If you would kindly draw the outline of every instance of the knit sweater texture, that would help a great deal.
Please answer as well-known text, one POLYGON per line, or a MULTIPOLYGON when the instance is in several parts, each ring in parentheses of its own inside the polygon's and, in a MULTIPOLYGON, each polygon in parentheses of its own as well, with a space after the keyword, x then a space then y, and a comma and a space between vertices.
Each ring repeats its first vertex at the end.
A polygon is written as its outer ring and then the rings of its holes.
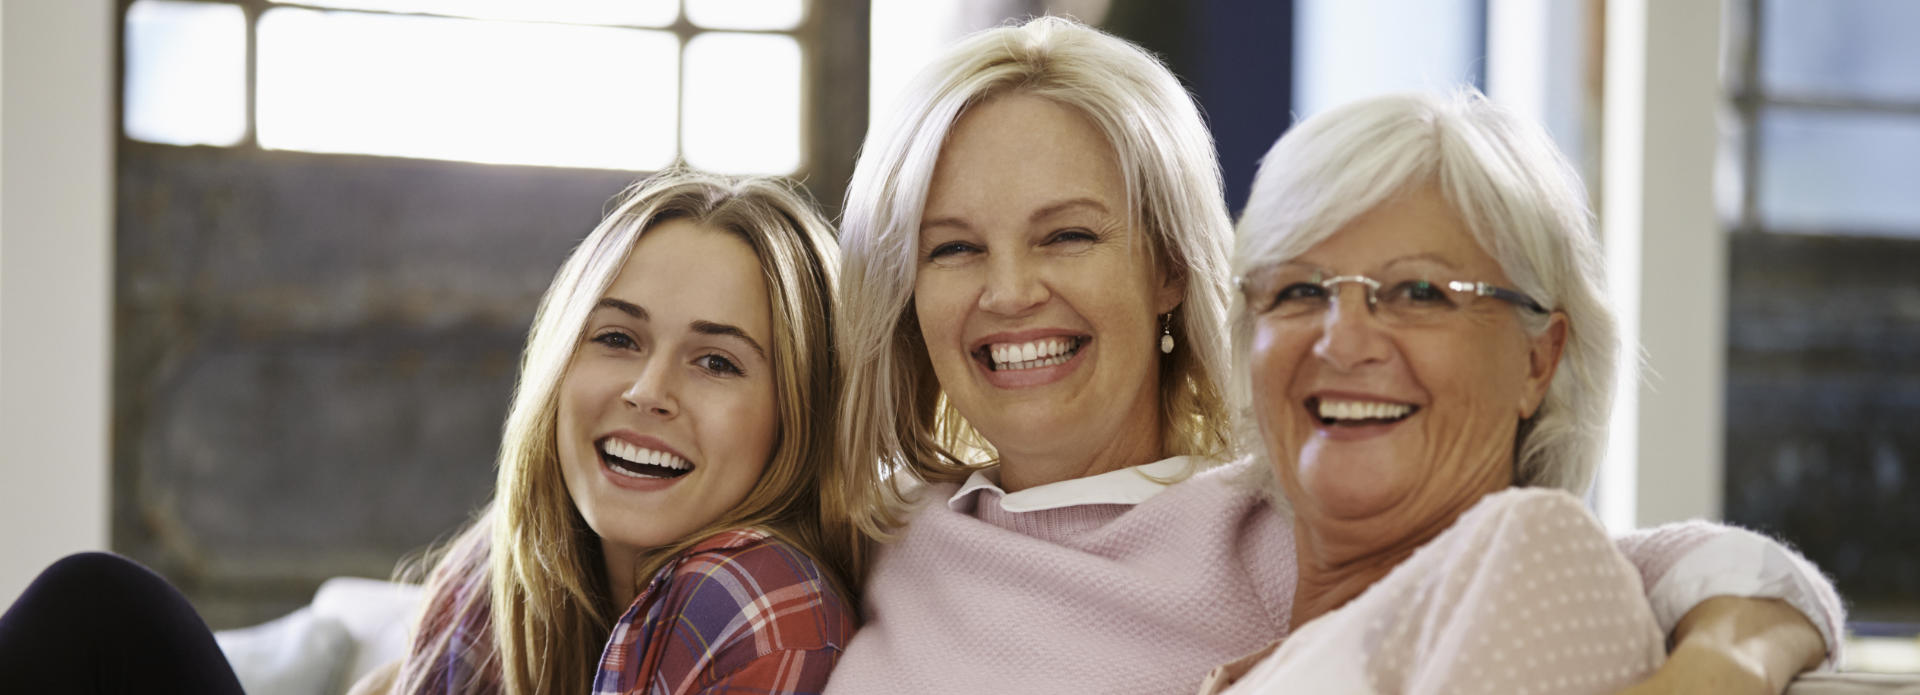
MULTIPOLYGON (((1247 460, 1207 469, 1135 505, 1087 504, 1017 513, 1003 510, 998 489, 977 490, 948 504, 958 485, 926 485, 905 529, 881 550, 863 596, 866 623, 849 644, 828 684, 827 693, 1192 693, 1213 667, 1253 653, 1287 635, 1297 569, 1291 520, 1271 506, 1247 460)), ((1717 525, 1685 525, 1640 532, 1617 542, 1651 585, 1693 546, 1730 530, 1717 525)), ((1838 621, 1816 606, 1802 607, 1817 623, 1838 621)), ((1684 606, 1708 598, 1696 596, 1673 599, 1684 606)), ((1832 591, 1816 573, 1813 578, 1829 595, 1832 591)))

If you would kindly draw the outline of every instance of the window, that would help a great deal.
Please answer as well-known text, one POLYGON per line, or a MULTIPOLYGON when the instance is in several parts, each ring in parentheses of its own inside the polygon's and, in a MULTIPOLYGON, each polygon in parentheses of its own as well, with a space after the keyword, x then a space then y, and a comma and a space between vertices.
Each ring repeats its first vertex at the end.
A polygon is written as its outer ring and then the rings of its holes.
MULTIPOLYGON (((1909 646, 1920 619, 1920 507, 1910 501, 1920 490, 1920 380, 1920 203, 1920 86, 1910 66, 1920 63, 1920 47, 1910 39, 1920 24, 1920 5, 1897 0, 1741 0, 1729 3, 1726 75, 1728 124, 1722 144, 1721 208, 1731 231, 1729 265, 1725 508, 1727 519, 1786 538, 1834 577, 1861 635, 1900 635, 1909 646)), ((1908 655, 1899 663, 1851 661, 1855 668, 1907 670, 1920 666, 1908 655)))
POLYGON ((126 13, 125 133, 132 139, 165 144, 254 145, 266 149, 607 169, 657 170, 682 157, 694 166, 731 173, 791 174, 804 168, 802 101, 805 59, 799 30, 807 18, 804 0, 637 0, 552 0, 536 3, 501 0, 288 0, 237 2, 135 0, 126 13))

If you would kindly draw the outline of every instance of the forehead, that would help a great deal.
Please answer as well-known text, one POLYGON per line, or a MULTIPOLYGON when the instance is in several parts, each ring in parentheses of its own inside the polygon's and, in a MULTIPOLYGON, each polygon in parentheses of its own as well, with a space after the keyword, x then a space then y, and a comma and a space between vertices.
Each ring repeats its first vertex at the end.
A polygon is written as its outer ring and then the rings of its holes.
POLYGON ((927 199, 927 216, 1003 211, 1022 215, 1037 207, 1076 197, 1096 199, 1118 212, 1125 197, 1124 183, 1113 147, 1091 121, 1074 108, 1034 95, 1014 93, 994 97, 972 107, 952 126, 935 167, 927 199))
POLYGON ((1413 256, 1421 256, 1454 268, 1484 273, 1499 273, 1498 263, 1475 239, 1457 210, 1443 198, 1434 185, 1422 185, 1390 197, 1379 205, 1354 218, 1293 261, 1348 272, 1367 272, 1413 256))
POLYGON ((618 275, 603 295, 645 307, 655 324, 683 325, 698 320, 736 325, 766 345, 770 327, 769 296, 756 254, 746 241, 727 231, 681 218, 657 224, 643 232, 618 275))

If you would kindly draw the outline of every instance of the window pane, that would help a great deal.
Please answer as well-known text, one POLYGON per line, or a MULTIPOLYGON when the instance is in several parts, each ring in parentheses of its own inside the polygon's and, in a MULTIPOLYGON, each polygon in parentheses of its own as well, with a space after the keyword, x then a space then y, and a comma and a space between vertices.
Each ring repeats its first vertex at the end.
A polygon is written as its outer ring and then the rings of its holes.
POLYGON ((524 0, 272 0, 277 3, 296 2, 303 5, 403 13, 419 13, 485 19, 491 19, 664 27, 677 20, 679 7, 675 0, 541 0, 535 3, 524 0))
POLYGON ((1758 200, 1762 221, 1768 226, 1814 231, 1861 232, 1920 236, 1920 195, 1916 195, 1915 182, 1920 182, 1920 119, 1896 115, 1835 113, 1830 111, 1779 108, 1765 111, 1760 115, 1760 163, 1758 200))
POLYGON ((175 145, 233 145, 245 137, 246 23, 240 7, 228 4, 139 0, 127 9, 125 36, 124 122, 127 136, 138 140, 175 145))
POLYGON ((665 167, 674 157, 678 41, 670 33, 645 30, 281 9, 267 11, 259 25, 258 132, 262 147, 320 152, 355 153, 502 163, 647 170, 665 167))
POLYGON ((787 174, 800 166, 800 90, 801 56, 797 42, 790 37, 773 35, 711 33, 695 36, 688 44, 686 52, 684 131, 684 156, 695 167, 733 173, 787 174))
POLYGON ((1763 8, 1760 65, 1763 83, 1768 90, 1792 95, 1837 96, 1909 101, 1920 100, 1920 80, 1915 80, 1915 66, 1920 66, 1920 41, 1913 40, 1920 27, 1920 4, 1909 0, 1768 0, 1763 8))
POLYGON ((795 28, 803 17, 803 0, 687 0, 687 15, 691 22, 704 28, 752 30, 782 30, 795 28))

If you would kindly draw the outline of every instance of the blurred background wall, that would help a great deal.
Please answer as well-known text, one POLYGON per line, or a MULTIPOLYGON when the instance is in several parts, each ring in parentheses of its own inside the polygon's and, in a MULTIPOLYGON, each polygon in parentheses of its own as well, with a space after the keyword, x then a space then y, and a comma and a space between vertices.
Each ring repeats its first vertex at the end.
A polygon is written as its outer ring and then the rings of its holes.
POLYGON ((1544 123, 1586 176, 1611 256, 1615 298, 1650 367, 1627 388, 1594 507, 1616 529, 1694 516, 1728 519, 1787 539, 1835 576, 1863 630, 1911 634, 1920 620, 1920 377, 1920 154, 1919 5, 1893 0, 1435 0, 751 0, 456 2, 441 0, 7 0, 0 14, 0 129, 0 428, 0 599, 10 599, 38 568, 67 550, 110 547, 156 567, 185 590, 217 628, 260 622, 304 603, 330 575, 388 576, 397 559, 452 531, 488 495, 499 425, 536 295, 621 186, 677 158, 714 170, 795 175, 829 211, 837 210, 862 135, 921 64, 964 33, 1039 12, 1069 13, 1154 49, 1182 78, 1208 113, 1237 213, 1259 158, 1294 119, 1369 93, 1473 84, 1544 123))

